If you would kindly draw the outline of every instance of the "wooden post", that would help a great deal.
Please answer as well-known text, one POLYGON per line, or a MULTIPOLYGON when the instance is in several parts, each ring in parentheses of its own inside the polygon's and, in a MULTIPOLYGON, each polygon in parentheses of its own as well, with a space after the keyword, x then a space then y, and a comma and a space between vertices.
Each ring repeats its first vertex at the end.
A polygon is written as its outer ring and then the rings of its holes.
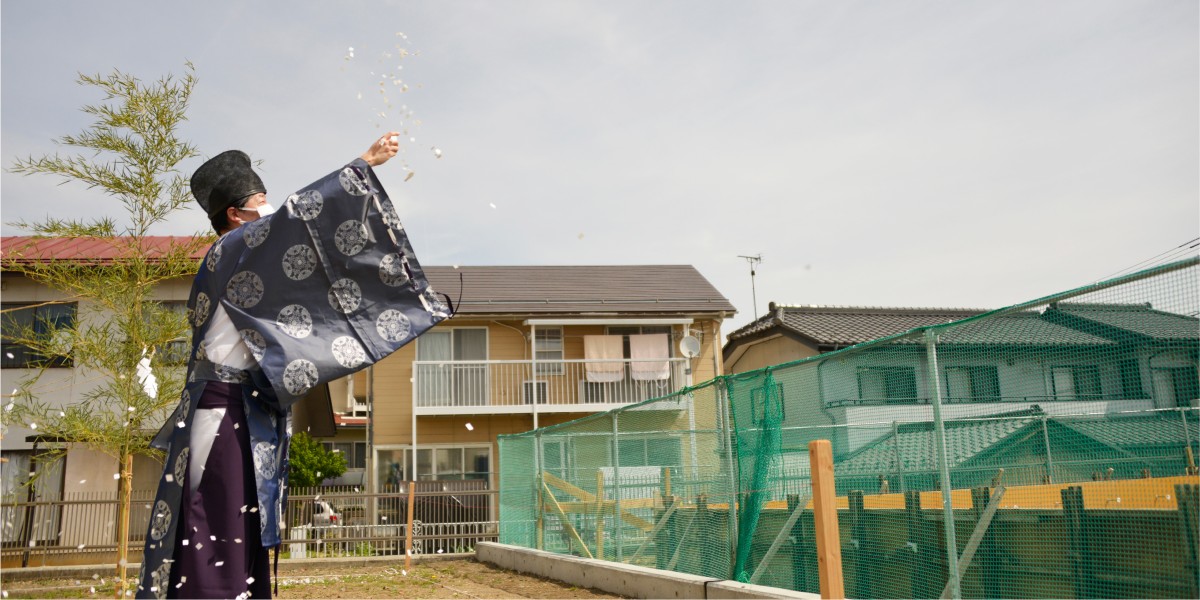
POLYGON ((933 551, 935 547, 930 538, 931 534, 922 514, 920 495, 919 491, 912 490, 904 492, 907 521, 907 546, 912 552, 908 570, 910 582, 910 598, 930 598, 935 592, 929 584, 933 579, 930 575, 933 571, 933 551))
MULTIPOLYGON (((999 563, 996 536, 989 524, 985 525, 988 529, 983 535, 977 551, 980 577, 986 598, 1000 598, 1006 596, 997 569, 999 563)), ((986 487, 972 489, 972 511, 978 527, 980 523, 984 521, 986 508, 991 501, 992 493, 990 489, 986 487)))
POLYGON ((605 495, 603 471, 597 469, 596 476, 597 483, 596 492, 596 503, 594 523, 596 531, 595 533, 596 541, 596 559, 605 560, 604 549, 604 502, 605 495))
POLYGON ((1181 531, 1181 542, 1184 547, 1183 555, 1189 588, 1188 597, 1196 598, 1200 596, 1198 592, 1200 585, 1200 534, 1198 530, 1200 526, 1200 485, 1178 484, 1174 486, 1177 502, 1177 509, 1181 531))
POLYGON ((821 597, 827 599, 845 599, 835 486, 834 481, 832 448, 829 440, 813 440, 809 445, 817 550, 817 555, 821 597))
POLYGON ((1074 588, 1074 597, 1078 599, 1098 597, 1095 593, 1096 579, 1086 531, 1082 488, 1078 486, 1063 488, 1060 492, 1068 536, 1070 564, 1074 588))
MULTIPOLYGON (((805 557, 807 546, 807 537, 804 531, 805 522, 804 507, 800 505, 802 496, 790 493, 787 497, 787 505, 790 514, 798 510, 801 512, 800 518, 796 519, 790 532, 792 544, 791 563, 793 575, 793 589, 799 591, 809 591, 808 578, 805 557)), ((805 505, 807 504, 807 497, 804 497, 805 505)))
POLYGON ((406 550, 405 565, 405 571, 409 570, 411 566, 411 562, 413 538, 414 507, 415 503, 415 481, 408 482, 407 515, 406 540, 405 546, 406 550))
POLYGON ((851 521, 851 545, 853 552, 855 567, 854 598, 870 598, 875 596, 871 590, 871 571, 879 566, 873 562, 868 555, 869 551, 867 538, 868 532, 865 518, 864 495, 863 491, 851 491, 848 495, 848 502, 851 521))

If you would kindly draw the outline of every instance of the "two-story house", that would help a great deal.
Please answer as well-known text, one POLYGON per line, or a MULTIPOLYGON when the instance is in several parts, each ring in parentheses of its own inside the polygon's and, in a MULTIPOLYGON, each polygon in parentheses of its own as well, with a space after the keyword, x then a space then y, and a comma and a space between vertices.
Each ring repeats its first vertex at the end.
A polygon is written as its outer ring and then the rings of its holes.
POLYGON ((376 490, 414 477, 419 480, 471 478, 495 480, 498 435, 522 432, 676 392, 691 384, 706 381, 724 372, 719 346, 721 324, 735 309, 695 268, 685 265, 631 265, 627 266, 527 266, 425 267, 431 286, 457 300, 457 315, 370 369, 355 375, 349 386, 355 406, 370 406, 372 486, 376 490))

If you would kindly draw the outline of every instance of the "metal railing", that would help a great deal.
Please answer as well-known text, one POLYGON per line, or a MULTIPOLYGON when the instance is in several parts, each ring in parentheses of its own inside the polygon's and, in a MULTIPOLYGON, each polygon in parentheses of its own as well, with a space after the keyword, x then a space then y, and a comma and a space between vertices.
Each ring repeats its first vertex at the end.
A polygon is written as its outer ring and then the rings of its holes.
POLYGON ((686 358, 654 360, 618 360, 414 361, 414 392, 417 407, 429 409, 446 408, 477 408, 484 412, 490 407, 524 407, 534 404, 555 406, 563 405, 630 404, 670 394, 686 387, 686 358))
MULTIPOLYGON (((409 484, 386 486, 382 492, 371 493, 349 486, 293 490, 287 501, 283 557, 404 555, 411 509, 413 554, 471 552, 479 541, 497 541, 499 525, 495 519, 497 490, 488 489, 486 480, 416 482, 409 501, 409 484), (337 523, 317 517, 314 508, 318 501, 328 504, 338 515, 337 523)), ((0 504, 4 525, 0 561, 5 568, 82 564, 116 564, 117 558, 116 521, 119 507, 114 493, 79 493, 62 500, 27 502, 5 497, 0 504)), ((154 491, 135 489, 131 512, 128 546, 129 562, 140 562, 154 491)))

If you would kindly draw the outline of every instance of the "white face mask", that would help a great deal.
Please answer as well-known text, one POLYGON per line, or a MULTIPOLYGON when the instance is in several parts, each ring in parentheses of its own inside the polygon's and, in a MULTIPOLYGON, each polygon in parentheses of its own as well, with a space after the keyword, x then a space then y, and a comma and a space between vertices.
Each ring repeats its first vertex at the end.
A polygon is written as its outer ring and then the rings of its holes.
POLYGON ((254 208, 248 207, 241 209, 252 212, 256 212, 260 218, 264 218, 274 213, 275 209, 268 203, 264 203, 254 208))

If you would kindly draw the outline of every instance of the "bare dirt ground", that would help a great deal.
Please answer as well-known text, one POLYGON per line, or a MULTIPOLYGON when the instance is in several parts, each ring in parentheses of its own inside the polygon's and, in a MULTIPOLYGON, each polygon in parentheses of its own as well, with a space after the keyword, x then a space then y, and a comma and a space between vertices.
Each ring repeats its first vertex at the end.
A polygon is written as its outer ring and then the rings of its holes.
MULTIPOLYGON (((278 598, 283 600, 330 598, 379 599, 388 598, 505 599, 516 598, 563 599, 621 598, 604 592, 578 588, 557 582, 501 569, 468 559, 418 563, 405 572, 403 560, 395 562, 373 562, 369 564, 341 564, 333 562, 314 564, 280 566, 278 598)), ((75 579, 8 581, 0 583, 4 598, 112 598, 116 595, 113 582, 101 576, 94 579, 75 579)))

